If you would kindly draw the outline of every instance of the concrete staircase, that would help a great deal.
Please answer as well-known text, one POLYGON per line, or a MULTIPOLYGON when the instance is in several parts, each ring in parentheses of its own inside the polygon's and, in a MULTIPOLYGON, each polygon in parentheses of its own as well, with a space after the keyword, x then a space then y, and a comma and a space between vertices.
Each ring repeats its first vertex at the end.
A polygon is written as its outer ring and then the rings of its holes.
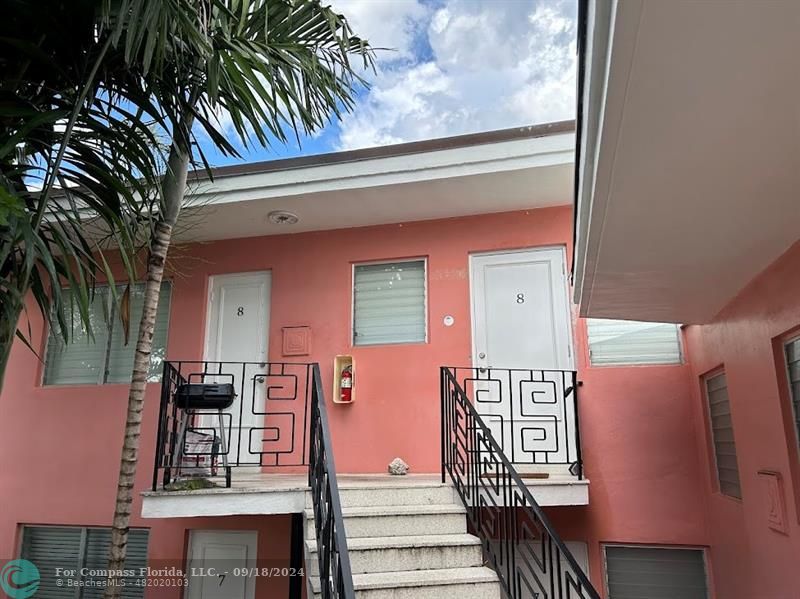
MULTIPOLYGON (((373 476, 339 476, 339 486, 355 589, 357 599, 501 599, 501 589, 495 572, 483 564, 479 539, 467 533, 465 511, 453 488, 432 477, 410 475, 405 477, 373 476)), ((306 578, 309 584, 309 597, 320 597, 319 569, 313 518, 309 493, 306 512, 306 578)))

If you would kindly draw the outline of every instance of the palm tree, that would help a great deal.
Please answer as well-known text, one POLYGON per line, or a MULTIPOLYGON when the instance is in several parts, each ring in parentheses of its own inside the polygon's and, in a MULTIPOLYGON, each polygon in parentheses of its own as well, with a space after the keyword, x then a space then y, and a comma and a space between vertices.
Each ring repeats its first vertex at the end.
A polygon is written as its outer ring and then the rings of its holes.
POLYGON ((99 38, 97 15, 103 0, 84 0, 71 3, 51 3, 44 11, 39 3, 9 2, 0 21, 0 389, 15 335, 32 348, 29 331, 18 326, 28 293, 32 293, 45 319, 67 338, 70 327, 66 315, 73 312, 91 334, 89 304, 98 275, 114 281, 106 256, 109 246, 121 257, 129 280, 134 278, 133 258, 138 230, 150 223, 149 202, 157 198, 161 159, 149 122, 125 109, 127 73, 118 66, 123 63, 122 50, 99 38))
POLYGON ((112 531, 109 566, 111 574, 104 596, 109 599, 120 596, 114 573, 123 569, 140 437, 143 402, 161 283, 171 237, 183 206, 189 168, 206 164, 194 136, 201 129, 223 153, 238 155, 237 148, 227 138, 216 116, 226 110, 243 145, 254 143, 266 146, 287 141, 287 131, 297 136, 317 130, 352 107, 355 87, 362 81, 349 57, 359 56, 363 67, 372 66, 373 55, 368 43, 353 35, 345 19, 316 0, 197 0, 193 2, 154 0, 121 2, 123 14, 110 15, 107 20, 118 24, 112 35, 132 58, 127 99, 135 101, 137 108, 161 124, 161 132, 170 139, 165 172, 160 183, 161 196, 149 243, 143 308, 136 347, 112 531), (138 100, 133 90, 139 84, 138 100))

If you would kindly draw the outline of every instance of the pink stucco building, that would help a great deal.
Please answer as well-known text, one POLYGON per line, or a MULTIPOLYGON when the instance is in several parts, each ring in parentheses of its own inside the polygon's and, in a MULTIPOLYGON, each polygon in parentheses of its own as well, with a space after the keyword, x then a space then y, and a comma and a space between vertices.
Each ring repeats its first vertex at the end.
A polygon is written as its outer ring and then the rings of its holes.
MULTIPOLYGON (((591 2, 582 7, 581 104, 577 121, 350 152, 221 168, 212 182, 198 177, 170 262, 156 332, 156 350, 146 404, 128 561, 132 568, 151 567, 151 576, 129 575, 125 597, 259 599, 311 597, 410 598, 798 598, 800 590, 800 453, 797 407, 800 402, 800 229, 796 206, 798 139, 777 134, 787 96, 714 98, 729 80, 720 65, 739 59, 737 76, 761 77, 762 89, 789 84, 761 62, 786 58, 792 7, 739 8, 723 14, 710 3, 591 2), (757 18, 779 31, 741 56, 724 55, 697 22, 739 31, 757 18), (187 410, 178 398, 184 385, 231 383, 235 396, 219 417, 216 410, 187 410), (725 144, 721 132, 757 100, 774 109, 749 130, 748 144, 725 144), (190 490, 174 487, 199 473, 217 486, 190 490), (387 465, 398 456, 411 467, 406 476, 387 475, 387 465), (342 401, 343 373, 353 375, 349 401, 342 401), (657 105, 659 118, 638 118, 657 105)), ((42 597, 95 597, 113 508, 131 355, 115 326, 113 303, 101 291, 95 300, 100 337, 63 346, 31 309, 32 336, 42 361, 21 344, 14 348, 0 403, 4 465, 0 472, 0 559, 27 558, 39 567, 42 597)))

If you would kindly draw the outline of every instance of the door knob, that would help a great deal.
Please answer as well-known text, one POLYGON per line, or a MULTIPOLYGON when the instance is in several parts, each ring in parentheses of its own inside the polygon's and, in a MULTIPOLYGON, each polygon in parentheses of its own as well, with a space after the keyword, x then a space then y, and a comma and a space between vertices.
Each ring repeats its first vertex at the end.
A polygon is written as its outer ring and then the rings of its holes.
POLYGON ((479 359, 485 359, 486 355, 484 352, 482 352, 478 354, 479 359))

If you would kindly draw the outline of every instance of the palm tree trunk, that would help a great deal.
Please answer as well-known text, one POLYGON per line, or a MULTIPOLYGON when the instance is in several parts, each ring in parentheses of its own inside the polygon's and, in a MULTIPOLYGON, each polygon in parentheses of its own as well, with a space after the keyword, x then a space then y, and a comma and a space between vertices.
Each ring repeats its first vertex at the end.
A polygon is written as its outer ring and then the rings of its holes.
POLYGON ((4 311, 3 316, 0 320, 0 392, 2 392, 4 377, 13 344, 15 340, 18 323, 23 307, 22 302, 16 301, 9 292, 4 299, 10 304, 4 311), (16 317, 8 317, 13 314, 16 317))
MULTIPOLYGON (((176 224, 185 193, 190 155, 189 145, 174 139, 170 152, 162 187, 163 198, 161 216, 152 234, 144 295, 144 306, 137 340, 131 386, 129 391, 127 417, 121 458, 114 516, 112 525, 107 587, 104 592, 104 599, 116 599, 121 596, 122 589, 119 585, 119 578, 113 574, 122 570, 125 559, 140 441, 143 407, 157 310, 165 265, 174 225, 176 224)), ((186 130, 191 130, 191 117, 187 117, 186 130)))

